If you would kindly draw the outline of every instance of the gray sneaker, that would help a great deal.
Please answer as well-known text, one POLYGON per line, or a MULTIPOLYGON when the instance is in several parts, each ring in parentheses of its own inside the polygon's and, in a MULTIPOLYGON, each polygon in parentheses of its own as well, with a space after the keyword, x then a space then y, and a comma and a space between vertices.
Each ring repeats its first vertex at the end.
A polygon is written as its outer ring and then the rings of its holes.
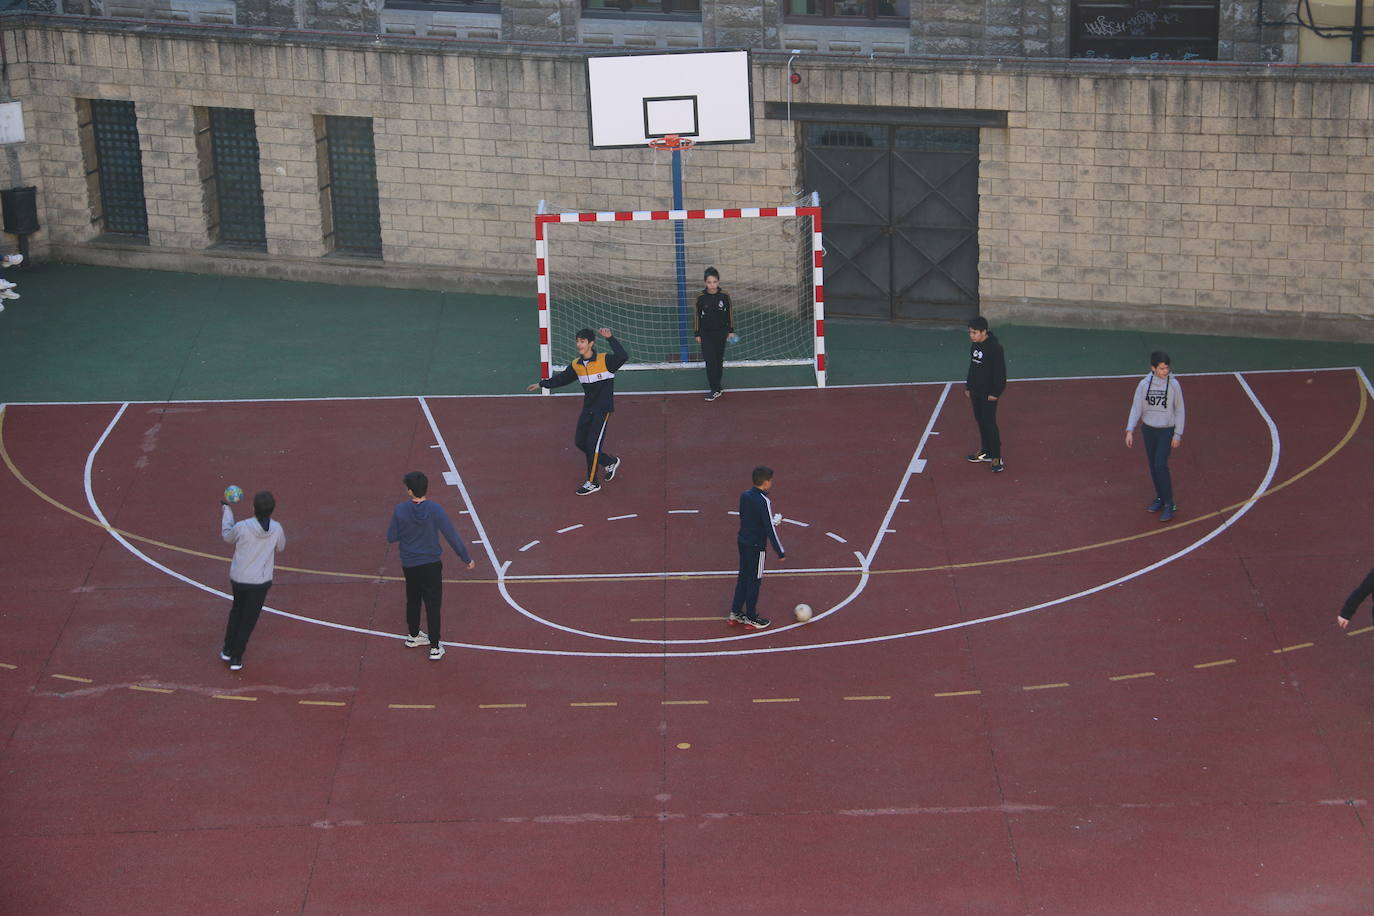
POLYGON ((429 651, 429 660, 434 661, 441 660, 445 653, 444 646, 440 645, 431 647, 429 651))
POLYGON ((731 612, 727 617, 727 622, 731 625, 746 624, 748 619, 743 613, 735 612, 731 612))
POLYGON ((405 641, 405 645, 412 648, 424 646, 428 646, 430 641, 428 635, 423 631, 419 631, 416 635, 407 637, 405 641))
POLYGON ((605 482, 609 482, 614 479, 620 468, 624 460, 617 457, 617 460, 603 468, 603 476, 605 482))

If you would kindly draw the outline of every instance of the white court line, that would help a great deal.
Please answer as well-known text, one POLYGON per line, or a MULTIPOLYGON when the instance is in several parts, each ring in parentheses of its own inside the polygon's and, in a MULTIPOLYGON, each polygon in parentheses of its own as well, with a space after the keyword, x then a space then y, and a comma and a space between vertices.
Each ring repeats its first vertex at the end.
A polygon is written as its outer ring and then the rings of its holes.
POLYGON ((912 475, 919 472, 917 466, 920 456, 930 437, 935 424, 943 408, 953 383, 946 383, 932 412, 929 420, 891 502, 864 560, 865 564, 871 567, 878 550, 889 529, 893 517, 912 475))
POLYGON ((540 540, 536 539, 519 548, 519 552, 525 552, 542 542, 540 540))
MULTIPOLYGON (((508 581, 539 581, 609 579, 664 578, 684 579, 729 576, 737 575, 738 570, 734 569, 723 570, 601 573, 544 574, 512 575, 504 576, 508 581)), ((861 566, 851 567, 830 567, 765 569, 764 574, 829 573, 858 572, 863 570, 861 566)))
MULTIPOLYGON (((809 523, 807 523, 784 517, 783 522, 789 524, 802 527, 810 527, 809 523)), ((734 514, 738 514, 736 511, 734 514)))
POLYGON ((637 513, 631 513, 631 514, 609 517, 605 520, 610 521, 614 521, 637 518, 638 517, 637 513))
MULTIPOLYGON (((92 481, 92 469, 98 453, 129 405, 125 403, 119 409, 88 454, 84 471, 84 486, 89 508, 108 534, 135 556, 154 568, 178 580, 215 596, 232 601, 232 594, 197 581, 154 560, 131 543, 121 534, 111 526, 95 498, 92 481)), ((340 624, 296 614, 264 605, 263 610, 276 615, 299 621, 351 632, 400 640, 406 638, 405 634, 390 633, 340 624)))
POLYGON ((555 533, 562 534, 585 527, 582 523, 578 523, 558 530, 555 533))
MULTIPOLYGON (((10 402, 3 406, 29 407, 58 406, 126 406, 219 404, 298 403, 362 401, 408 401, 418 397, 440 400, 510 398, 531 398, 529 393, 500 394, 352 396, 336 396, 218 399, 152 400, 25 401, 10 402)), ((914 388, 941 385, 964 384, 962 379, 953 381, 894 382, 882 383, 827 384, 826 389, 914 388)), ((1031 377, 1008 379, 1015 382, 1135 379, 1143 377, 1143 372, 1108 375, 1031 377)), ((1318 372, 1362 371, 1357 365, 1301 368, 1240 370, 1247 374, 1304 374, 1318 372)), ((617 392, 617 396, 701 395, 698 389, 617 392)), ((795 391, 804 392, 817 390, 814 385, 799 385, 738 389, 741 393, 755 391, 782 392, 795 391)), ((1206 371, 1179 374, 1179 378, 1188 377, 1236 375, 1235 371, 1206 371)), ((580 397, 580 391, 554 392, 555 397, 580 397)))
MULTIPOLYGON (((805 651, 879 643, 959 629, 1019 616, 1076 600, 1119 585, 1154 571, 1202 547, 1235 524, 1256 505, 1271 484, 1279 463, 1280 443, 1276 425, 1240 373, 1233 373, 1270 431, 1271 457, 1266 474, 1242 508, 1202 537, 1174 553, 1151 564, 1094 587, 1034 605, 989 616, 906 632, 822 643, 737 649, 640 652, 542 649, 445 641, 445 645, 460 648, 525 655, 575 657, 651 659, 755 655, 805 651)), ((86 464, 86 494, 92 511, 109 533, 127 549, 154 567, 177 579, 209 593, 225 598, 232 597, 222 591, 195 581, 149 558, 110 527, 95 500, 90 481, 94 458, 128 404, 125 403, 90 452, 86 464)), ((403 635, 344 625, 265 607, 265 611, 295 620, 361 634, 403 639, 403 635)), ((666 645, 672 643, 718 643, 766 635, 768 631, 757 631, 743 636, 708 639, 671 641, 607 637, 600 634, 581 634, 614 641, 666 645)), ((855 550, 855 556, 863 565, 860 581, 847 597, 825 613, 834 613, 851 603, 865 587, 870 577, 867 557, 855 550)), ((497 568, 499 588, 508 602, 521 613, 536 620, 542 620, 515 603, 505 585, 507 562, 497 568)), ((553 628, 573 633, 581 631, 548 622, 553 628)), ((1361 371, 1360 376, 1368 388, 1370 382, 1361 371)))
POLYGON ((493 568, 498 568, 500 564, 488 535, 474 506, 461 476, 456 467, 451 452, 438 428, 425 398, 419 397, 418 402, 428 422, 439 448, 440 448, 465 505, 469 511, 469 516, 485 548, 486 553, 493 568))
POLYGON ((833 532, 826 532, 826 536, 840 543, 848 543, 844 538, 837 534, 833 532))
POLYGON ((679 509, 675 510, 668 510, 668 514, 699 514, 700 510, 694 509, 679 509))

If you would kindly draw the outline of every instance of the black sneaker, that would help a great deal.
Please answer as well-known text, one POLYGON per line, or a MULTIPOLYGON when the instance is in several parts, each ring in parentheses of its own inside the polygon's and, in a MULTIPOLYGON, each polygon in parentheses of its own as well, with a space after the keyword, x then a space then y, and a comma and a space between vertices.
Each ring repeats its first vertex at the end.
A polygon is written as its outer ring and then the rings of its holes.
POLYGON ((743 624, 747 623, 748 619, 744 614, 736 612, 731 612, 726 618, 728 623, 733 626, 734 625, 743 624))
POLYGON ((1173 520, 1177 507, 1176 505, 1165 505, 1159 519, 1162 524, 1173 520))
POLYGON ((232 658, 229 662, 229 669, 235 671, 243 669, 243 662, 241 658, 232 658))
POLYGON ((600 485, 590 481, 586 481, 575 491, 576 495, 583 496, 592 494, 599 491, 600 485))
POLYGON ((1005 469, 1002 459, 998 458, 996 459, 992 459, 992 465, 991 470, 995 473, 1002 473, 1005 469))
POLYGON ((1160 511, 1164 506, 1164 501, 1160 498, 1156 497, 1146 508, 1146 511, 1151 513, 1160 511))
POLYGON ((723 395, 723 391, 717 390, 711 392, 703 399, 709 402, 718 399, 723 395))
POLYGON ((221 649, 219 653, 219 658, 223 661, 227 662, 231 661, 231 657, 226 649, 221 649))
POLYGON ((980 452, 982 451, 965 456, 966 460, 971 463, 987 462, 993 460, 989 458, 986 452, 980 452))
POLYGON ((621 466, 623 459, 618 458, 615 462, 605 466, 603 469, 604 482, 609 482, 613 480, 621 466))
POLYGON ((744 621, 745 626, 754 630, 760 630, 768 627, 771 623, 770 619, 754 617, 756 618, 746 618, 744 621))

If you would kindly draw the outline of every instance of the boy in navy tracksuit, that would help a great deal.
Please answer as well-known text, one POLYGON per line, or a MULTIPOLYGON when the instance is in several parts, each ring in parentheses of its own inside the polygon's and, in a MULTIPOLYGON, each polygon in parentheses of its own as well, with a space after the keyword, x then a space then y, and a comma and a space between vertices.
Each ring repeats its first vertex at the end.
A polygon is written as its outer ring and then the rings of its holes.
POLYGON ((767 494, 771 487, 774 470, 765 466, 757 466, 752 473, 753 487, 741 494, 739 506, 740 525, 737 541, 740 565, 731 611, 727 621, 732 625, 741 623, 752 629, 765 629, 772 621, 758 616, 757 605, 767 545, 771 544, 780 561, 785 560, 785 553, 777 533, 770 501, 767 494))
POLYGON ((602 328, 598 331, 612 349, 610 354, 598 353, 594 346, 595 334, 589 328, 576 332, 576 344, 579 357, 561 371, 528 387, 528 391, 561 387, 579 379, 582 383, 584 399, 575 434, 575 446, 586 455, 587 479, 575 492, 579 495, 589 495, 601 489, 596 480, 598 462, 606 482, 612 480, 620 468, 621 460, 604 449, 607 422, 614 409, 613 401, 615 372, 628 360, 628 354, 609 328, 602 328))
POLYGON ((441 506, 427 499, 428 478, 421 471, 411 471, 403 477, 408 498, 395 507, 387 532, 388 543, 398 543, 406 586, 407 647, 429 646, 429 660, 440 660, 445 652, 441 641, 440 622, 443 583, 441 551, 437 535, 441 534, 470 570, 474 563, 447 514, 441 506), (421 602, 426 610, 428 634, 418 628, 421 602))

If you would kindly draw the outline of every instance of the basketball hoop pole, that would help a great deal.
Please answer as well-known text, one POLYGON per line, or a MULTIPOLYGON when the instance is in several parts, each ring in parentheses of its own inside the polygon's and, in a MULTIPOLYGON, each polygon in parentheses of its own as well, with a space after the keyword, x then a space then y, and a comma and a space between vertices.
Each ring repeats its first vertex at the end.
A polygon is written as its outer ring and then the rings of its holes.
MULTIPOLYGON (((690 326, 687 298, 685 252, 685 221, 678 220, 674 222, 675 260, 678 301, 678 315, 680 350, 680 361, 687 362, 690 355, 690 326)), ((673 191, 673 210, 684 210, 681 149, 675 146, 672 150, 671 168, 673 191)))

